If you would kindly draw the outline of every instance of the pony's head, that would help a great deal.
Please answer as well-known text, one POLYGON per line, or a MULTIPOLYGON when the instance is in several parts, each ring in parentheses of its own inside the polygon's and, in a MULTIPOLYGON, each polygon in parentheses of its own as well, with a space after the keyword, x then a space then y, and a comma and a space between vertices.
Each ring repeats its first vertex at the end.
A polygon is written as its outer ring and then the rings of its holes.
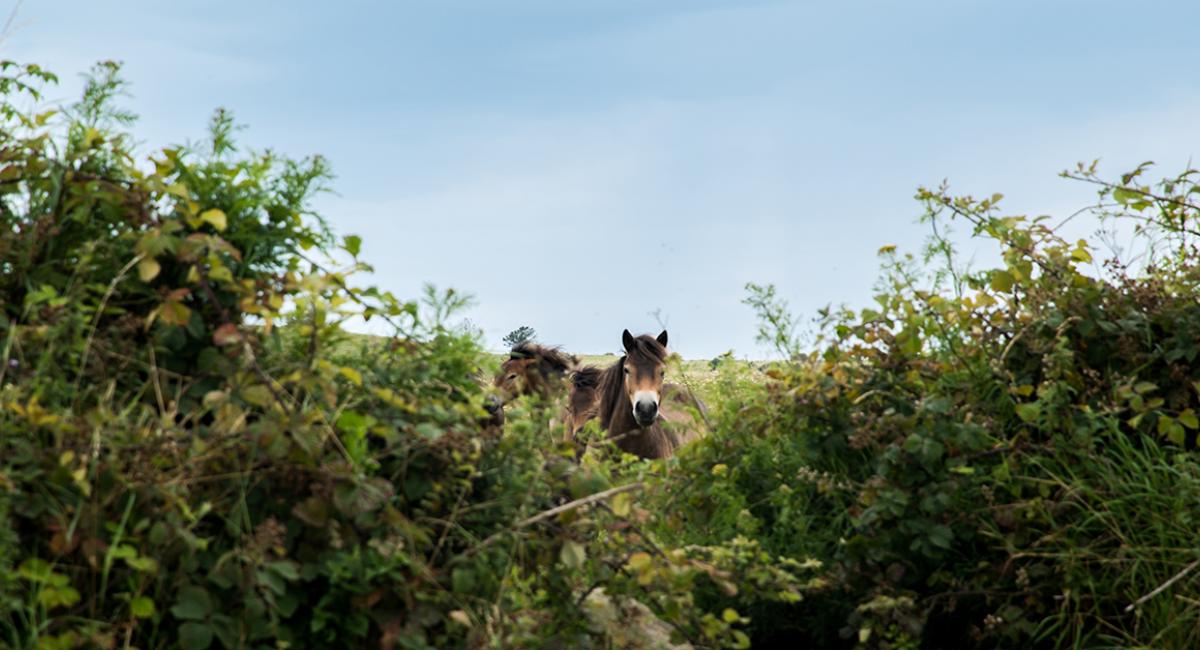
POLYGON ((668 334, 664 329, 657 337, 645 335, 635 337, 627 330, 623 331, 623 344, 626 354, 623 361, 624 388, 632 407, 634 419, 640 428, 651 426, 658 418, 666 367, 668 334))
POLYGON ((518 345, 511 350, 509 358, 502 363, 493 383, 495 390, 502 402, 506 403, 520 396, 536 393, 548 398, 553 383, 559 380, 577 363, 574 358, 567 355, 557 349, 526 342, 518 345))

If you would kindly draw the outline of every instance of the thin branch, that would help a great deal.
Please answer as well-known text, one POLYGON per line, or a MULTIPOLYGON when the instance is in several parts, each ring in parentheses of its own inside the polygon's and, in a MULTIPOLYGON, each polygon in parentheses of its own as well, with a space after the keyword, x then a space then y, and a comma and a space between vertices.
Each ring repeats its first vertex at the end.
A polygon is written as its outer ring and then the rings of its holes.
POLYGON ((1183 578, 1200 564, 1200 559, 1197 559, 1185 567, 1173 576, 1152 591, 1138 599, 1125 608, 1124 612, 1129 612, 1161 593, 1183 578))
POLYGON ((470 556, 488 546, 504 535, 522 529, 560 514, 566 512, 596 503, 618 494, 644 488, 644 483, 639 481, 599 492, 555 507, 523 520, 506 529, 493 534, 478 545, 468 550, 464 555, 470 556))
POLYGON ((0 28, 0 43, 3 43, 11 35, 14 24, 22 4, 23 4, 23 0, 17 0, 10 12, 2 28, 0 28))
POLYGON ((82 354, 80 364, 75 381, 73 391, 76 396, 76 405, 78 405, 79 387, 83 374, 86 370, 90 349, 101 317, 118 284, 133 267, 145 258, 144 254, 139 254, 122 267, 110 283, 96 311, 91 324, 82 354))
POLYGON ((608 489, 567 503, 545 511, 517 523, 513 528, 514 530, 524 528, 562 513, 601 501, 618 494, 644 488, 644 482, 636 482, 629 484, 608 489))

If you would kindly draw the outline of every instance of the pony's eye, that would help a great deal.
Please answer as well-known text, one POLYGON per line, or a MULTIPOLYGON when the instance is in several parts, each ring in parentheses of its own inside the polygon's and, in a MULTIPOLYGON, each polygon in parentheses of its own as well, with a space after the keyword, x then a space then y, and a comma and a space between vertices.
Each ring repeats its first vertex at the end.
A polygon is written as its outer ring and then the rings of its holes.
POLYGON ((517 376, 514 372, 514 374, 510 374, 508 377, 509 380, 513 380, 517 378, 517 376))
POLYGON ((624 374, 628 375, 629 373, 630 375, 630 371, 628 367, 624 367, 623 370, 624 374))

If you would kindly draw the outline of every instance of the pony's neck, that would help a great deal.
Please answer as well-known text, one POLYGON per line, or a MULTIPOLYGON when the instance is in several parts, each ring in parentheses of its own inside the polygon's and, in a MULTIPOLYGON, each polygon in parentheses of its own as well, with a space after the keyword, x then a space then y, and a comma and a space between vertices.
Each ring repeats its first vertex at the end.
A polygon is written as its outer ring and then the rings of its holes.
POLYGON ((622 356, 617 362, 605 370, 602 374, 599 383, 601 393, 600 400, 599 418, 602 428, 609 431, 613 435, 630 429, 629 425, 632 421, 632 406, 624 389, 624 374, 623 370, 626 358, 622 356))

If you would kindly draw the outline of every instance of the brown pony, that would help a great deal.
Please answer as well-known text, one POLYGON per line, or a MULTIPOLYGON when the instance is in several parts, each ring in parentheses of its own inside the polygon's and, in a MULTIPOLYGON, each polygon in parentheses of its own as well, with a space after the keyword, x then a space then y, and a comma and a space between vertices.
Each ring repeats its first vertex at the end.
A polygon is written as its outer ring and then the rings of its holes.
POLYGON ((568 427, 572 433, 592 417, 597 417, 601 426, 623 451, 645 458, 663 458, 671 456, 679 447, 695 438, 695 432, 685 428, 693 423, 692 417, 682 406, 694 404, 703 411, 703 405, 690 394, 685 387, 664 382, 668 352, 666 346, 668 338, 665 330, 656 337, 645 335, 635 337, 627 329, 623 333, 623 344, 626 354, 606 370, 586 368, 574 373, 568 427))
POLYGON ((523 342, 512 348, 509 359, 504 361, 492 384, 502 405, 524 395, 536 395, 545 400, 550 400, 565 392, 565 376, 579 365, 575 357, 563 353, 559 348, 543 346, 529 342, 523 342))

